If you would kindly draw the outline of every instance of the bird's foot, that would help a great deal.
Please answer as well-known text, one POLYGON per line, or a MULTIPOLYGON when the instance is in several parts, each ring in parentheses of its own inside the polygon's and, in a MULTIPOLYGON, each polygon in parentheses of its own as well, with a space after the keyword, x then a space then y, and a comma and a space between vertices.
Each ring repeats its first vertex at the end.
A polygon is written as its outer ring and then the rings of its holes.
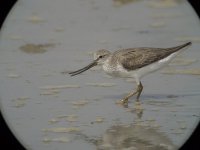
POLYGON ((135 113, 137 114, 138 118, 141 118, 143 113, 144 108, 143 107, 141 102, 137 101, 136 101, 133 107, 135 113))
POLYGON ((138 100, 136 100, 135 103, 135 105, 141 105, 141 102, 138 100))
POLYGON ((121 100, 116 102, 117 104, 126 105, 128 104, 128 98, 125 98, 121 100))
POLYGON ((123 98, 125 99, 120 100, 123 105, 127 105, 128 103, 128 98, 123 98))

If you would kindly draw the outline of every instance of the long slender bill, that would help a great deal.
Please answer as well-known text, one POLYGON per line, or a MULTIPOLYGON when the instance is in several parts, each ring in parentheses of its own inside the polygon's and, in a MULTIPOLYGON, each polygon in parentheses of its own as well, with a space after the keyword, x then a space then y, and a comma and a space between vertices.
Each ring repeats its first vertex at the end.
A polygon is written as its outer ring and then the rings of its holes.
POLYGON ((74 76, 79 74, 97 65, 97 63, 98 62, 94 61, 85 67, 76 71, 70 72, 68 73, 72 76, 74 76))

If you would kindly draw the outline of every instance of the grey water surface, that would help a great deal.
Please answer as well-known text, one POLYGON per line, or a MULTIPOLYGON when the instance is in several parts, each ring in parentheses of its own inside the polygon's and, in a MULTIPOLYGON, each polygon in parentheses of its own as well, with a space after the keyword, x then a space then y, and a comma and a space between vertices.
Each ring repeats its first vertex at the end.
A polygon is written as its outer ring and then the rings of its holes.
POLYGON ((13 8, 4 24, 0 34, 0 108, 9 127, 22 144, 28 149, 36 150, 40 149, 47 150, 85 149, 90 150, 96 149, 101 150, 142 150, 177 149, 187 140, 199 121, 200 113, 200 48, 200 26, 199 21, 192 8, 186 0, 181 1, 177 0, 132 0, 127 1, 111 0, 19 0, 13 8), (70 77, 67 72, 79 69, 89 63, 93 58, 92 53, 99 49, 107 49, 114 51, 121 48, 142 47, 170 47, 179 45, 188 41, 193 41, 192 45, 164 69, 144 77, 142 81, 144 88, 141 98, 141 106, 136 105, 134 97, 129 101, 128 107, 124 107, 116 103, 136 87, 135 83, 130 79, 116 79, 108 76, 97 67, 74 77, 70 77))

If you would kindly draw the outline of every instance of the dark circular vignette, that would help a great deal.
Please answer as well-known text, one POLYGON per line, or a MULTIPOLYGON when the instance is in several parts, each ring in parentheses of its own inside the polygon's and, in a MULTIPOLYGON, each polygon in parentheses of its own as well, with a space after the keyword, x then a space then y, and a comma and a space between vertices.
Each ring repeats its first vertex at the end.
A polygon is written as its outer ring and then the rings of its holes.
MULTIPOLYGON (((19 142, 15 137, 8 127, 3 117, 1 110, 0 111, 0 137, 1 145, 0 147, 3 149, 9 149, 22 150, 26 150, 19 142)), ((0 33, 1 31, 2 26, 3 28, 3 23, 5 20, 8 14, 14 5, 17 1, 18 0, 1 0, 0 3, 0 33)))
MULTIPOLYGON (((1 110, 0 111, 0 135, 1 147, 5 149, 11 149, 13 148, 17 150, 25 150, 25 149, 17 140, 8 127, 2 115, 1 110)), ((198 150, 200 149, 200 145, 198 141, 200 138, 200 122, 199 122, 197 127, 196 128, 193 132, 191 136, 180 149, 181 150, 188 150, 192 149, 194 150, 198 150)), ((12 8, 16 2, 18 0, 2 0, 4 1, 0 1, 0 30, 2 26, 5 19, 9 12, 12 8)), ((200 10, 199 5, 200 7, 200 1, 196 0, 188 0, 191 5, 194 9, 200 19, 200 10)))
POLYGON ((200 4, 200 1, 196 0, 188 0, 188 1, 194 9, 200 19, 200 6, 199 8, 200 4))

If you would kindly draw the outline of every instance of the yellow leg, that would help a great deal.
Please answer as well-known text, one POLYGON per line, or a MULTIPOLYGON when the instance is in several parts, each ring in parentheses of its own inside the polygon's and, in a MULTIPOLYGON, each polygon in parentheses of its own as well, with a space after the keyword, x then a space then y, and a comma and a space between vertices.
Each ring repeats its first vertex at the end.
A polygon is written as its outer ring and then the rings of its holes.
POLYGON ((129 98, 138 93, 138 91, 134 91, 130 93, 120 101, 124 104, 127 104, 129 99, 129 98))
POLYGON ((120 101, 124 104, 127 104, 130 97, 131 97, 136 94, 137 94, 136 101, 139 101, 139 98, 143 89, 143 87, 141 81, 137 87, 137 90, 130 93, 120 101))
POLYGON ((137 92, 138 90, 137 94, 138 92, 136 99, 137 103, 139 100, 139 98, 143 89, 143 86, 141 82, 140 83, 137 88, 137 92))

